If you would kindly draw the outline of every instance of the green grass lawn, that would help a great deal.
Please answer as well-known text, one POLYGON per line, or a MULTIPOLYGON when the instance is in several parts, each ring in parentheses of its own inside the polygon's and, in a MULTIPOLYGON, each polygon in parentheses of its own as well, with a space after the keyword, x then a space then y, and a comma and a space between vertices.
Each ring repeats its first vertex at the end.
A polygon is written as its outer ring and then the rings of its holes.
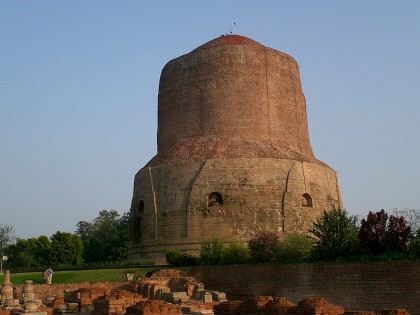
MULTIPOLYGON (((52 283, 58 283, 62 284, 69 283, 96 282, 121 282, 126 281, 126 274, 129 272, 134 273, 134 279, 140 278, 144 278, 147 272, 160 269, 156 267, 147 267, 143 268, 100 269, 86 270, 62 271, 57 271, 53 273, 52 283)), ((15 273, 11 272, 10 276, 11 278, 11 282, 16 285, 23 284, 25 280, 32 280, 34 284, 42 284, 42 272, 15 273)), ((0 282, 3 283, 4 275, 0 274, 0 282)))

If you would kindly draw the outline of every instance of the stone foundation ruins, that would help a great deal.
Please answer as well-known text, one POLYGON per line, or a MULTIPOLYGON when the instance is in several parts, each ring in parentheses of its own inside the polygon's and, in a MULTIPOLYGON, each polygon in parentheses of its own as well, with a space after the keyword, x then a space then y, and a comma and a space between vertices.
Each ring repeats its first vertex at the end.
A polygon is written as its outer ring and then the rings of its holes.
POLYGON ((24 315, 47 315, 46 307, 41 300, 36 298, 34 287, 31 280, 26 280, 21 290, 21 294, 17 295, 10 280, 10 274, 9 270, 5 270, 4 277, 4 281, 3 285, 0 290, 1 302, 1 308, 3 313, 7 314, 24 315))
POLYGON ((195 278, 182 275, 180 271, 158 271, 152 277, 123 283, 103 284, 79 284, 80 288, 68 290, 64 285, 34 285, 29 281, 19 288, 14 288, 10 280, 10 274, 6 271, 5 279, 0 291, 1 297, 0 315, 42 315, 76 313, 104 315, 112 314, 117 315, 211 315, 322 315, 410 315, 404 309, 384 310, 379 312, 353 311, 346 310, 341 306, 334 305, 325 299, 317 297, 304 298, 296 304, 284 297, 260 296, 249 298, 243 301, 228 301, 225 293, 206 289, 204 284, 197 282, 195 278), (48 290, 39 290, 39 288, 48 288, 48 290))

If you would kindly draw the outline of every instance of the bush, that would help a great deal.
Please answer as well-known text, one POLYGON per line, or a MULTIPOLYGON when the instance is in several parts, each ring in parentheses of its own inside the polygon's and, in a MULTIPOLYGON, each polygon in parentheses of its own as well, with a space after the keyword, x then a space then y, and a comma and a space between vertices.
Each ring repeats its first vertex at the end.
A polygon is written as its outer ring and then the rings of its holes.
POLYGON ((166 261, 171 265, 176 267, 187 266, 194 266, 198 265, 199 259, 199 258, 190 254, 184 253, 179 250, 175 249, 171 249, 173 250, 169 250, 166 254, 166 261))
POLYGON ((208 240, 205 241, 201 243, 200 254, 200 260, 201 264, 206 265, 216 265, 221 263, 222 261, 222 257, 224 249, 224 245, 221 239, 217 237, 213 237, 212 239, 208 240))
POLYGON ((399 252, 400 253, 392 252, 386 252, 384 253, 379 255, 375 255, 368 253, 362 254, 351 260, 354 261, 366 262, 379 261, 386 261, 401 260, 405 260, 410 259, 410 257, 409 253, 405 253, 399 252))
POLYGON ((314 242, 314 246, 311 255, 315 260, 331 260, 341 258, 349 257, 355 254, 358 248, 357 237, 357 216, 348 216, 346 210, 342 210, 335 208, 331 211, 324 211, 322 215, 316 219, 309 231, 314 242))
POLYGON ((169 250, 166 254, 166 259, 167 263, 173 266, 183 266, 183 253, 180 251, 176 249, 171 249, 173 250, 169 250))
POLYGON ((361 226, 358 233, 358 238, 363 252, 375 255, 380 255, 388 251, 391 252, 407 252, 409 249, 409 244, 411 232, 411 229, 404 217, 400 217, 392 215, 388 218, 388 214, 382 209, 381 211, 374 213, 370 211, 366 218, 361 221, 361 226))
POLYGON ((229 265, 230 264, 245 264, 249 262, 250 260, 250 254, 248 249, 246 246, 239 242, 232 242, 226 247, 225 248, 222 254, 222 258, 221 263, 229 265))
POLYGON ((200 258, 196 256, 186 253, 184 253, 183 260, 183 266, 195 266, 199 265, 200 261, 200 258))
POLYGON ((275 260, 276 248, 279 242, 279 238, 277 234, 273 232, 267 231, 258 231, 248 242, 248 247, 250 254, 252 260, 257 263, 263 263, 270 262, 275 260))
POLYGON ((411 234, 411 228, 408 224, 404 217, 399 217, 391 215, 388 221, 387 231, 386 236, 387 247, 388 251, 393 252, 409 252, 409 246, 411 234))
POLYGON ((413 256, 418 257, 420 257, 420 229, 416 231, 416 233, 412 235, 412 238, 410 244, 410 252, 413 256))
POLYGON ((286 235, 283 239, 278 245, 276 251, 276 261, 280 262, 295 261, 302 261, 307 260, 310 256, 312 249, 313 245, 313 241, 306 235, 294 233, 286 235))

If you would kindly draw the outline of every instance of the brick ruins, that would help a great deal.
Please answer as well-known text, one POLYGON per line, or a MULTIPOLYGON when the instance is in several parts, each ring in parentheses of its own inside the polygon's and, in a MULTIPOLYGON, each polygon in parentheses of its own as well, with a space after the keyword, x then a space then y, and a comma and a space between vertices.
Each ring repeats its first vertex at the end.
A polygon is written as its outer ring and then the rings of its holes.
POLYGON ((262 296, 252 297, 242 301, 228 301, 224 293, 212 290, 206 290, 203 284, 198 282, 192 277, 182 276, 179 271, 165 271, 157 273, 150 278, 123 283, 93 284, 79 284, 77 289, 73 289, 75 285, 32 285, 31 281, 14 291, 13 296, 10 296, 7 289, 7 299, 2 295, 0 315, 43 315, 76 313, 106 315, 110 314, 117 315, 166 315, 170 314, 178 315, 275 315, 410 315, 403 309, 384 310, 380 312, 347 311, 341 306, 337 306, 322 298, 316 297, 304 298, 296 304, 283 297, 262 296))
POLYGON ((282 235, 293 232, 305 232, 314 219, 323 211, 342 206, 339 187, 335 171, 314 157, 310 143, 307 122, 305 98, 303 94, 297 62, 289 55, 264 46, 248 38, 235 35, 226 35, 215 39, 182 56, 171 61, 163 68, 160 80, 158 102, 158 151, 156 156, 136 174, 130 216, 130 230, 129 259, 163 259, 167 251, 174 248, 194 254, 198 252, 201 242, 215 236, 221 237, 224 241, 247 241, 252 234, 259 230, 270 230, 282 235))

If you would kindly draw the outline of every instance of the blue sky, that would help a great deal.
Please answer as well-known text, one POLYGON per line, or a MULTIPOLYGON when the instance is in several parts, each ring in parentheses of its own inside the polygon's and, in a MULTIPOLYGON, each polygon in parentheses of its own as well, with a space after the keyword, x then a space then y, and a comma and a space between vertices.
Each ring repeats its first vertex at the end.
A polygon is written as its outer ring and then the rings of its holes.
POLYGON ((265 45, 289 54, 299 63, 303 88, 307 103, 309 128, 312 147, 317 158, 325 162, 337 171, 345 207, 350 213, 362 216, 372 211, 412 208, 419 209, 420 183, 420 1, 358 1, 307 0, 237 1, 179 1, 37 0, 0 0, 0 222, 13 225, 17 236, 23 238, 50 235, 57 231, 74 232, 78 221, 91 220, 103 209, 129 210, 135 173, 156 154, 157 96, 160 72, 168 61, 183 54, 212 39, 229 32, 249 37, 265 45))

